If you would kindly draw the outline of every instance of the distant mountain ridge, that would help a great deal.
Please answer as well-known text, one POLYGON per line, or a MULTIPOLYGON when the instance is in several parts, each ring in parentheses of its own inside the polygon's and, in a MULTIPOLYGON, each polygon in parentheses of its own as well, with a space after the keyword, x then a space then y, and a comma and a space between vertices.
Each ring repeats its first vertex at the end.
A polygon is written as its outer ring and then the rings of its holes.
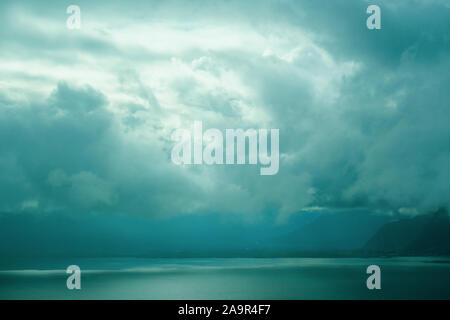
POLYGON ((397 255, 446 255, 450 254, 450 218, 446 209, 441 209, 431 214, 422 215, 389 223, 381 227, 371 239, 364 245, 363 250, 369 252, 397 255))
POLYGON ((292 232, 277 239, 281 245, 290 249, 310 251, 339 250, 358 250, 384 225, 392 221, 392 216, 371 213, 366 211, 352 210, 347 212, 325 213, 309 223, 304 225, 292 232))
POLYGON ((317 256, 327 257, 336 256, 418 255, 450 255, 450 219, 445 209, 431 214, 418 216, 411 218, 378 214, 362 209, 332 212, 325 210, 294 213, 287 224, 275 224, 270 219, 244 224, 239 217, 210 215, 184 216, 158 220, 116 215, 87 214, 79 216, 59 215, 0 214, 0 259, 5 261, 13 257, 55 256, 71 257, 75 256, 96 257, 132 256, 137 257, 238 257, 317 256))

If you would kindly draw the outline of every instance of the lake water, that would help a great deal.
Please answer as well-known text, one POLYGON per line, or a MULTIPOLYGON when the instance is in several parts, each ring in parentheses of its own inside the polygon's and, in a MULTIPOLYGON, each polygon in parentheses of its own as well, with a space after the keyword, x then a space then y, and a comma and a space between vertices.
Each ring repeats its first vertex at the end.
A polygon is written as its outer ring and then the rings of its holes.
POLYGON ((407 258, 353 259, 354 258, 324 259, 320 258, 226 259, 203 258, 195 259, 132 259, 128 258, 104 259, 43 260, 38 263, 34 261, 26 263, 4 263, 0 272, 0 299, 450 299, 450 258, 416 258, 407 258), (79 265, 82 271, 81 278, 82 290, 67 290, 66 285, 67 275, 64 268, 72 264, 79 265), (366 286, 366 268, 373 263, 381 267, 381 290, 368 290, 366 286))

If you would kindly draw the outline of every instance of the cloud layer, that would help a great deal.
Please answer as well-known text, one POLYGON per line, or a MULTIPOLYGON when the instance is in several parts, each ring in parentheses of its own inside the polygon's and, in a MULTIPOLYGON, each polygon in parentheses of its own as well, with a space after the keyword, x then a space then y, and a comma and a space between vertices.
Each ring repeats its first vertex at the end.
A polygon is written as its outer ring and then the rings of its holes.
POLYGON ((239 213, 251 218, 266 212, 276 212, 281 220, 306 207, 364 207, 384 210, 423 211, 449 205, 450 175, 450 92, 450 8, 445 1, 381 1, 382 30, 368 31, 365 25, 367 3, 363 1, 313 2, 306 1, 220 2, 213 3, 172 1, 165 4, 143 1, 95 3, 79 1, 82 17, 82 30, 69 30, 64 26, 67 15, 62 4, 47 6, 41 3, 23 4, 5 0, 0 6, 0 200, 0 211, 73 212, 107 212, 149 216, 168 216, 190 213, 239 213), (175 128, 191 126, 195 120, 202 120, 206 128, 280 128, 280 172, 275 176, 260 176, 254 166, 174 166, 170 160, 170 134, 175 128))

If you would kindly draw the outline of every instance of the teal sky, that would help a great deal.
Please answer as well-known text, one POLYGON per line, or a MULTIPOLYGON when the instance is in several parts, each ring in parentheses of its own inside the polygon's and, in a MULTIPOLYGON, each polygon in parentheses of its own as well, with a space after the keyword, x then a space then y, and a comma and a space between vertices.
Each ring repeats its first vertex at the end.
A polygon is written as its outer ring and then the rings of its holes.
POLYGON ((120 214, 147 218, 199 214, 237 214, 245 221, 253 221, 270 212, 276 222, 286 222, 294 213, 307 210, 359 208, 382 212, 421 213, 450 204, 450 6, 448 1, 251 1, 3 1, 0 6, 0 211, 4 214, 120 214), (176 128, 189 126, 196 120, 201 120, 206 128, 280 128, 280 170, 276 176, 261 176, 255 166, 176 166, 170 160, 170 135, 176 128), (366 28, 366 9, 369 4, 379 4, 382 14, 382 29, 371 31, 366 28), (81 7, 81 30, 66 29, 66 7, 75 3, 81 7))

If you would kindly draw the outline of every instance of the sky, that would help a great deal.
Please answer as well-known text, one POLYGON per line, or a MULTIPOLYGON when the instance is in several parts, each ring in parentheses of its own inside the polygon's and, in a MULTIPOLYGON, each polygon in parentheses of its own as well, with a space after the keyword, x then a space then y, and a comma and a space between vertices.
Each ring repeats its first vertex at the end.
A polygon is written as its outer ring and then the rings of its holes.
POLYGON ((293 214, 306 211, 362 208, 385 213, 418 214, 450 205, 450 3, 444 0, 422 1, 204 1, 4 1, 0 2, 0 207, 1 215, 123 215, 148 219, 177 217, 187 215, 231 215, 250 222, 266 216, 274 217, 274 223, 288 223, 293 214), (256 166, 208 165, 176 166, 171 161, 171 133, 178 128, 189 128, 197 119, 206 128, 278 128, 280 133, 280 171, 274 176, 261 176, 256 166), (381 7, 381 30, 368 30, 366 9, 372 3, 381 7), (81 8, 81 29, 66 28, 67 8, 72 3, 81 8))

